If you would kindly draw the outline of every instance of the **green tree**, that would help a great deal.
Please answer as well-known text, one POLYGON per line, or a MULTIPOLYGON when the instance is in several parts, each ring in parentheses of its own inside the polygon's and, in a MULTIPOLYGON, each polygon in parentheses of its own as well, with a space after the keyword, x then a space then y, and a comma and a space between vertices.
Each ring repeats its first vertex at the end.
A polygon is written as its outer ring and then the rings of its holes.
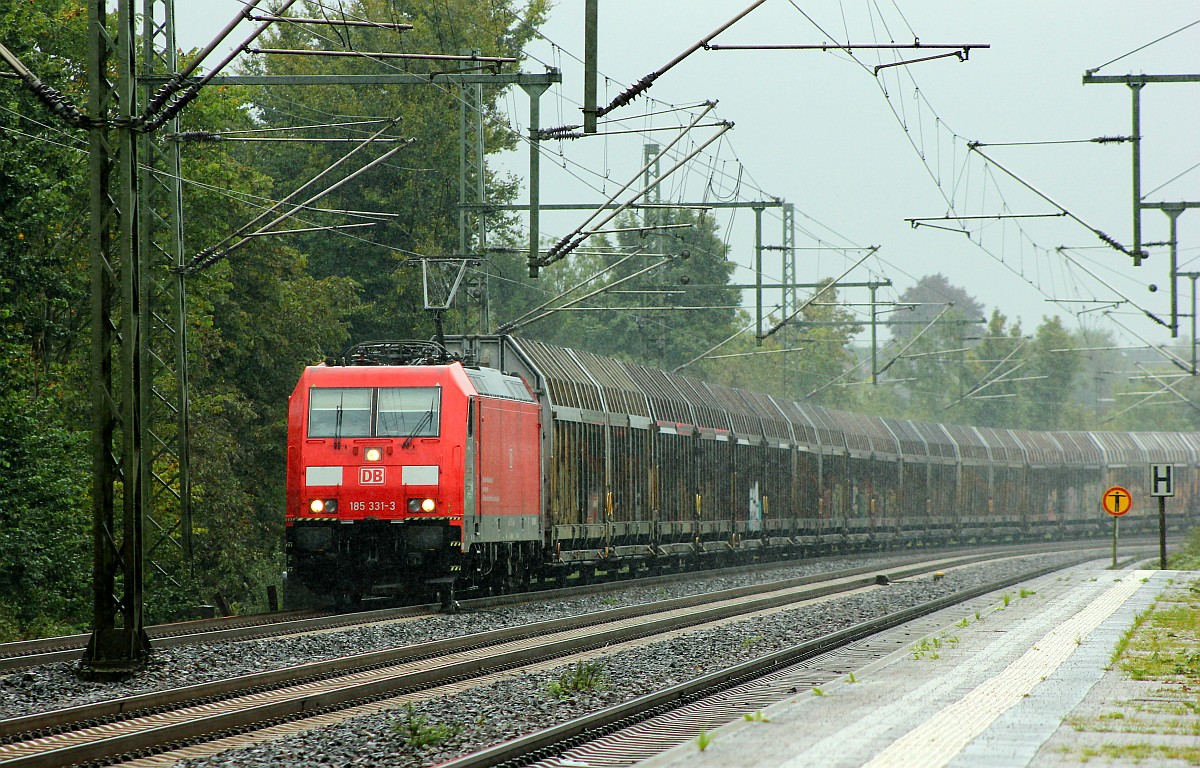
MULTIPOLYGON (((0 304, 12 311, 11 320, 32 354, 35 376, 28 383, 36 389, 44 379, 87 354, 86 327, 88 322, 87 215, 88 208, 87 145, 83 135, 53 116, 20 80, 0 78, 0 262, 5 280, 0 286, 0 304)), ((78 0, 49 0, 43 3, 0 6, 0 39, 42 80, 60 90, 77 103, 85 102, 84 76, 79 63, 84 51, 85 14, 78 0)))
POLYGON ((0 642, 83 630, 89 615, 90 595, 80 575, 89 573, 91 519, 88 490, 90 455, 86 433, 71 427, 60 406, 66 390, 55 381, 33 384, 41 375, 23 329, 13 322, 8 309, 0 309, 0 497, 5 501, 0 507, 0 642))
MULTIPOLYGON (((89 618, 90 595, 79 575, 89 573, 91 512, 89 499, 90 453, 87 442, 89 402, 86 374, 88 313, 86 141, 47 110, 20 80, 5 78, 0 80, 0 498, 5 499, 0 514, 0 639, 8 640, 82 629, 89 618)), ((80 104, 84 101, 82 61, 86 20, 82 4, 68 0, 0 5, 0 39, 38 76, 80 104)))
MULTIPOLYGON (((782 358, 775 366, 780 379, 779 388, 793 393, 794 399, 820 404, 835 408, 850 409, 857 398, 847 386, 862 377, 851 371, 858 366, 858 359, 850 347, 851 339, 864 328, 850 309, 840 304, 837 287, 826 290, 805 306, 798 318, 789 323, 800 336, 792 336, 790 342, 783 336, 778 343, 802 347, 803 353, 796 359, 782 358)), ((818 281, 821 287, 829 284, 832 280, 828 278, 818 281)))
MULTIPOLYGON (((414 140, 412 145, 366 176, 322 201, 322 205, 343 210, 378 211, 390 215, 387 225, 334 236, 325 234, 297 238, 296 245, 309 254, 309 270, 315 277, 344 276, 353 279, 362 301, 351 318, 351 337, 356 340, 431 335, 432 321, 422 310, 421 271, 413 258, 454 256, 459 249, 457 219, 460 152, 459 130, 461 93, 454 87, 439 85, 367 85, 271 87, 257 92, 252 109, 263 127, 276 128, 370 120, 400 120, 389 135, 414 140)), ((334 13, 324 4, 305 1, 294 6, 294 14, 411 23, 413 30, 401 32, 377 28, 338 28, 280 24, 266 36, 263 47, 457 55, 477 49, 485 56, 517 57, 547 10, 545 0, 532 0, 516 11, 506 3, 482 3, 471 0, 418 0, 401 4, 385 0, 343 0, 334 13)), ((318 74, 429 73, 467 67, 460 63, 441 61, 303 56, 271 56, 255 63, 251 70, 275 75, 318 74)), ((296 144, 264 158, 261 166, 276 182, 281 195, 332 164, 351 144, 296 144)), ((499 87, 484 88, 486 150, 491 153, 514 147, 518 138, 495 118, 494 107, 505 92, 499 87)), ((326 128, 295 135, 340 139, 364 137, 378 129, 378 124, 326 128)), ((489 199, 503 202, 516 191, 511 183, 489 177, 489 199)), ((361 222, 361 218, 311 217, 323 224, 361 222)), ((377 157, 382 151, 371 149, 365 156, 377 157)))
MULTIPOLYGON (((919 332, 923 326, 933 320, 947 306, 953 306, 960 320, 973 320, 984 317, 983 306, 963 288, 951 284, 945 276, 939 273, 924 276, 900 294, 898 305, 910 304, 910 310, 896 315, 895 322, 890 323, 891 337, 902 344, 919 332)), ((978 336, 982 331, 982 326, 969 326, 963 329, 963 337, 978 336)))
POLYGON ((963 403, 966 413, 962 421, 970 424, 1000 428, 1014 428, 1022 423, 1022 406, 1017 397, 1017 383, 1007 383, 999 380, 1020 376, 1019 370, 1024 360, 1023 348, 1028 340, 1024 337, 1019 323, 1009 327, 1007 317, 998 310, 994 310, 984 334, 972 353, 966 380, 966 398, 963 403))
POLYGON ((1080 428, 1085 420, 1081 409, 1074 399, 1076 388, 1076 378, 1081 369, 1080 356, 1073 351, 1074 341, 1071 335, 1064 327, 1059 317, 1044 317, 1026 351, 1027 366, 1019 374, 1031 378, 1024 388, 1024 427, 1031 429, 1051 430, 1080 428))

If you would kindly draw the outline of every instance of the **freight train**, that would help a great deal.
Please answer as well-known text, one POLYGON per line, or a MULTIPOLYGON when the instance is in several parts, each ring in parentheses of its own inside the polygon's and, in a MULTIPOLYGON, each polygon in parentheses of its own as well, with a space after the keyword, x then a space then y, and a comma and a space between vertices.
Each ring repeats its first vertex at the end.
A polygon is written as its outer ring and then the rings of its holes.
POLYGON ((1158 525, 1144 496, 1149 462, 1172 464, 1176 489, 1168 520, 1174 529, 1195 518, 1200 433, 1037 432, 879 418, 803 404, 527 339, 472 335, 433 342, 374 342, 353 346, 338 359, 305 369, 289 403, 286 530, 288 594, 357 601, 370 594, 422 594, 436 588, 448 602, 457 588, 502 591, 528 588, 530 580, 589 579, 600 573, 630 576, 644 571, 798 557, 810 552, 993 541, 1072 539, 1104 534, 1113 523, 1100 509, 1101 493, 1112 485, 1130 488, 1136 503, 1124 526, 1158 525))

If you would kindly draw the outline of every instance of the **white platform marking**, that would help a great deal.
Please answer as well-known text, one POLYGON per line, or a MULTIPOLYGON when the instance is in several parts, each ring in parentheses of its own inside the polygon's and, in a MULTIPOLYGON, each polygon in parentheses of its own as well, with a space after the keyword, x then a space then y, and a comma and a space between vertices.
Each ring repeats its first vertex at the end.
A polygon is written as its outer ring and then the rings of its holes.
POLYGON ((1028 651, 1005 669, 897 740, 864 765, 863 768, 938 768, 944 766, 975 738, 982 733, 1003 713, 1018 703, 1038 684, 1053 673, 1075 650, 1079 641, 1110 616, 1134 594, 1150 571, 1134 571, 1093 601, 1083 610, 1044 636, 1028 651))

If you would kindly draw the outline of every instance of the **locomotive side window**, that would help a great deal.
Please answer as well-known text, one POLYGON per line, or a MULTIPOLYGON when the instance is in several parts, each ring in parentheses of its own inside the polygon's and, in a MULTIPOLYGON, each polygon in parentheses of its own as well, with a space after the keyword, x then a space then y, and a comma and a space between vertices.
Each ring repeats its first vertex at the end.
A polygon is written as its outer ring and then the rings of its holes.
POLYGON ((361 437, 370 436, 371 424, 371 408, 372 390, 368 388, 314 388, 310 389, 309 402, 309 437, 317 438, 328 437, 361 437))
POLYGON ((375 434, 379 436, 396 437, 431 437, 438 436, 440 431, 440 389, 435 387, 427 388, 379 388, 378 393, 378 409, 375 434))

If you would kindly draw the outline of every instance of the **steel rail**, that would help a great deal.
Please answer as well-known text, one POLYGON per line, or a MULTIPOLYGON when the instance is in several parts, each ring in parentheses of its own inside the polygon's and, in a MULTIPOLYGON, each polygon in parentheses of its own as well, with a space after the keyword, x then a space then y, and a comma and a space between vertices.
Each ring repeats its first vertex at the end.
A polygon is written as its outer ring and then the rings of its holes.
MULTIPOLYGON (((147 627, 153 648, 178 647, 197 644, 276 638, 293 634, 334 630, 366 624, 414 618, 438 612, 438 603, 423 603, 343 613, 321 610, 302 610, 200 619, 147 627)), ((530 591, 459 600, 461 609, 475 610, 522 604, 553 598, 578 597, 620 589, 654 587, 700 576, 715 577, 791 568, 797 560, 779 560, 699 571, 689 571, 560 587, 543 587, 530 591)), ((90 634, 75 634, 0 644, 0 673, 51 663, 76 661, 85 649, 90 634)), ((815 580, 904 566, 924 560, 934 555, 947 557, 957 553, 997 555, 1006 552, 1026 554, 1060 549, 1061 542, 1035 544, 965 548, 932 549, 921 554, 888 562, 843 569, 821 576, 803 577, 815 580)), ((1136 537, 1129 540, 1132 545, 1140 539, 1136 537)))
MULTIPOLYGON (((414 645, 90 704, 0 721, 0 735, 7 743, 0 747, 0 767, 29 768, 94 761, 252 729, 263 723, 311 716, 328 710, 441 685, 452 681, 513 668, 784 605, 873 585, 881 568, 812 585, 812 577, 633 606, 414 645), (807 581, 811 583, 792 586, 789 581, 807 581)), ((973 563, 989 556, 977 555, 927 561, 906 567, 885 569, 890 580, 973 563)))
POLYGON ((567 750, 680 707, 850 644, 921 617, 1014 584, 1095 559, 1091 556, 1082 556, 1067 563, 1043 567, 967 589, 873 619, 788 648, 705 675, 701 677, 606 708, 567 722, 439 764, 439 768, 515 768, 558 755, 567 750))

